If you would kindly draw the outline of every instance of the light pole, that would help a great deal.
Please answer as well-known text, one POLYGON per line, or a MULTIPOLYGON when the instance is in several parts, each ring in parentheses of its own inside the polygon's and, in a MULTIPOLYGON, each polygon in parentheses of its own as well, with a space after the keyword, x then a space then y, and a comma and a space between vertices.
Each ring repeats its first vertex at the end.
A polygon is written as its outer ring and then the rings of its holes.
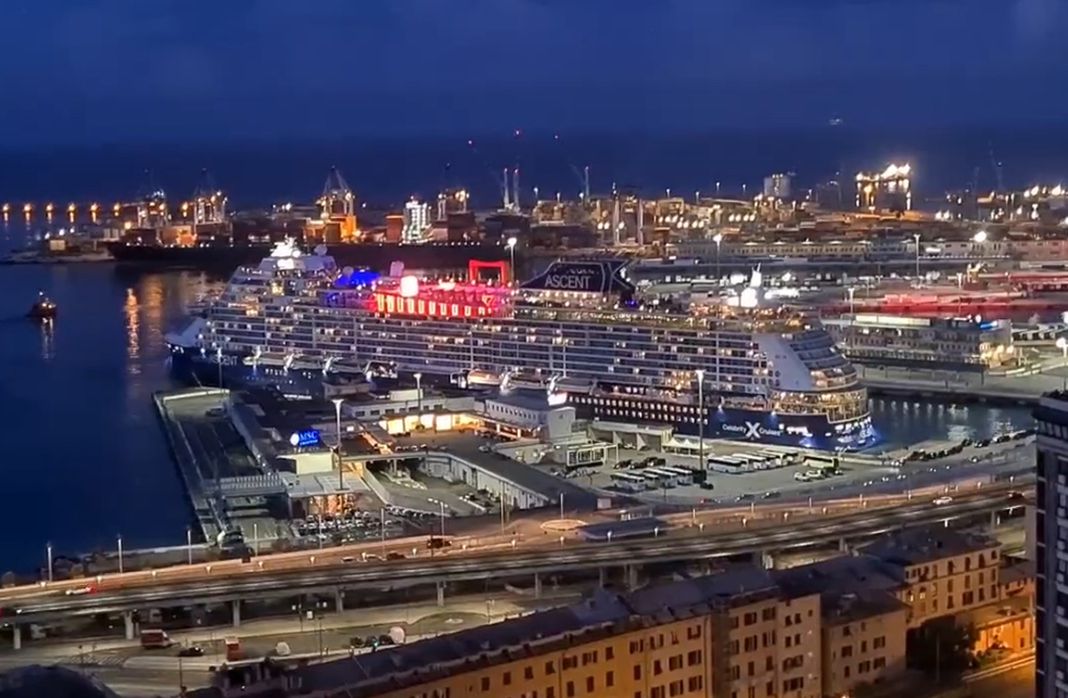
POLYGON ((915 243, 915 260, 916 274, 917 286, 920 282, 920 241, 921 237, 920 233, 915 233, 913 236, 915 243))
POLYGON ((851 325, 852 323, 852 319, 855 314, 855 306, 854 301, 855 291, 856 291, 855 287, 849 287, 848 290, 849 308, 851 319, 851 325))
POLYGON ((187 548, 187 561, 189 565, 193 564, 192 537, 191 527, 187 526, 186 530, 187 548))
POLYGON ((422 428, 422 395, 421 382, 422 376, 421 372, 416 372, 414 376, 417 386, 417 428, 422 428))
MULTIPOLYGON (((1068 338, 1062 336, 1056 340, 1056 347, 1062 350, 1062 371, 1068 363, 1068 338)), ((1068 390, 1068 374, 1066 374, 1062 382, 1062 390, 1068 390)))
POLYGON ((341 408, 344 401, 343 398, 333 398, 332 401, 335 407, 337 436, 336 445, 337 461, 339 480, 338 490, 344 490, 343 479, 342 446, 341 423, 341 408))
POLYGON ((509 271, 511 275, 512 284, 514 285, 517 277, 515 269, 515 248, 518 241, 516 237, 512 236, 507 239, 506 244, 510 254, 510 266, 509 271))
POLYGON ((559 500, 560 520, 563 521, 564 519, 564 495, 562 491, 559 495, 559 500))
MULTIPOLYGON (((721 278, 720 249, 723 238, 722 233, 718 233, 712 238, 716 245, 716 273, 717 281, 721 278)), ((717 190, 718 188, 718 182, 717 184, 717 190)))
POLYGON ((216 356, 218 367, 218 378, 219 388, 223 388, 223 370, 222 351, 221 346, 216 348, 216 356))
POLYGON ((46 546, 47 558, 47 576, 48 582, 53 582, 53 549, 52 545, 49 541, 46 546))
POLYGON ((433 498, 428 498, 428 502, 439 504, 440 528, 440 534, 443 539, 445 535, 445 505, 444 501, 433 498))
POLYGON ((118 565, 119 574, 122 574, 124 572, 123 559, 123 547, 122 536, 118 534, 117 539, 118 565))
POLYGON ((699 465, 702 470, 707 470, 707 464, 705 460, 704 451, 705 419, 705 412, 703 396, 703 385, 705 374, 704 369, 697 369, 695 373, 698 383, 699 411, 699 465))

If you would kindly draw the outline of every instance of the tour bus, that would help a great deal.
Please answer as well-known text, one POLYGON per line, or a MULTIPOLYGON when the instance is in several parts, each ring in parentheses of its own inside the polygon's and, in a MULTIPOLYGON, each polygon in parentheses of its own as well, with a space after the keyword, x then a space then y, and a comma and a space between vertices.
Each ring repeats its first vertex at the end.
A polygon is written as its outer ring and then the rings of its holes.
POLYGON ((657 469, 669 473, 675 476, 676 482, 681 485, 691 485, 694 481, 694 476, 692 470, 683 467, 673 466, 665 466, 657 469))
POLYGON ((664 474, 652 468, 649 468, 641 471, 641 475, 646 481, 650 489, 657 489, 675 486, 673 481, 669 484, 665 481, 666 479, 664 474))
POLYGON ((729 473, 734 473, 743 472, 745 464, 741 461, 735 458, 728 456, 712 456, 707 459, 709 468, 716 472, 729 473))
POLYGON ((678 486, 678 476, 664 467, 658 467, 656 468, 651 468, 646 471, 657 475, 660 479, 662 487, 671 488, 678 486))
POLYGON ((761 470, 771 467, 766 457, 749 453, 736 453, 731 456, 745 462, 748 470, 761 470))
POLYGON ((782 466, 794 464, 796 461, 796 452, 781 452, 766 450, 758 451, 758 453, 770 461, 774 462, 777 466, 782 466))
POLYGON ((615 472, 610 475, 613 484, 618 490, 629 492, 640 492, 647 489, 647 482, 644 477, 634 474, 622 472, 615 472))

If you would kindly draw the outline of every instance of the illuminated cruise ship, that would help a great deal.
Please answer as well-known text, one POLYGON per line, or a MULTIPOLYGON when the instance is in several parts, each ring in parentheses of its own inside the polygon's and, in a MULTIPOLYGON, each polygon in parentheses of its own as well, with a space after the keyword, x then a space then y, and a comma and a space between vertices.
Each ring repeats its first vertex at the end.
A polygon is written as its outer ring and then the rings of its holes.
POLYGON ((256 267, 237 270, 223 294, 179 332, 167 336, 175 364, 191 368, 202 381, 268 382, 289 393, 314 393, 324 381, 410 379, 417 373, 424 384, 443 383, 474 390, 541 390, 575 407, 578 417, 611 423, 671 425, 679 434, 697 435, 703 427, 706 438, 732 438, 823 448, 862 447, 874 439, 865 389, 859 385, 855 368, 839 353, 828 333, 812 318, 782 307, 761 307, 758 277, 731 303, 684 306, 669 299, 643 298, 627 278, 623 261, 557 262, 536 278, 516 287, 500 282, 430 280, 408 275, 385 276, 339 268, 323 249, 307 255, 284 243, 256 267))

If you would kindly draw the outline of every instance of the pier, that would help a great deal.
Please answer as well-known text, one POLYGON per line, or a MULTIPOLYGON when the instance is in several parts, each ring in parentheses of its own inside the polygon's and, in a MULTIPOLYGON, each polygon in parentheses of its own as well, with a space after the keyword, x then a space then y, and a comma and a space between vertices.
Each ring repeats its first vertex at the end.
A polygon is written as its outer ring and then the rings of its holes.
POLYGON ((217 389, 192 389, 171 393, 155 393, 154 400, 171 451, 191 504, 197 525, 205 541, 214 541, 219 532, 225 530, 226 518, 219 501, 213 497, 207 482, 200 471, 196 453, 173 410, 176 403, 207 400, 217 402, 219 407, 225 404, 230 391, 217 389))
POLYGON ((870 395, 919 400, 928 400, 961 404, 974 403, 1009 406, 1031 406, 1037 404, 1042 394, 1052 391, 1062 389, 1068 377, 1049 373, 1022 375, 944 374, 912 372, 895 369, 886 370, 867 367, 859 367, 862 382, 867 388, 870 395))

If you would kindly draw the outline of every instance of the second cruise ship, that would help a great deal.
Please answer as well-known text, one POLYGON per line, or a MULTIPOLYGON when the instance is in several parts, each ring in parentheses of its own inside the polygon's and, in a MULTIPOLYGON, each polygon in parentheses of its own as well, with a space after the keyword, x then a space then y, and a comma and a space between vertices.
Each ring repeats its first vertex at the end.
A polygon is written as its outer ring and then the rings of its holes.
POLYGON ((306 255, 290 243, 282 243, 257 266, 238 269, 221 295, 168 340, 175 365, 190 368, 203 382, 272 383, 289 393, 320 394, 324 383, 406 378, 479 390, 545 390, 575 407, 579 417, 606 422, 670 425, 679 433, 821 448, 860 448, 875 440, 866 395, 855 370, 817 320, 798 310, 761 302, 759 275, 731 302, 685 305, 669 298, 643 297, 628 279, 623 261, 555 262, 537 277, 516 287, 501 280, 434 280, 401 274, 385 276, 339 268, 322 248, 306 255))

